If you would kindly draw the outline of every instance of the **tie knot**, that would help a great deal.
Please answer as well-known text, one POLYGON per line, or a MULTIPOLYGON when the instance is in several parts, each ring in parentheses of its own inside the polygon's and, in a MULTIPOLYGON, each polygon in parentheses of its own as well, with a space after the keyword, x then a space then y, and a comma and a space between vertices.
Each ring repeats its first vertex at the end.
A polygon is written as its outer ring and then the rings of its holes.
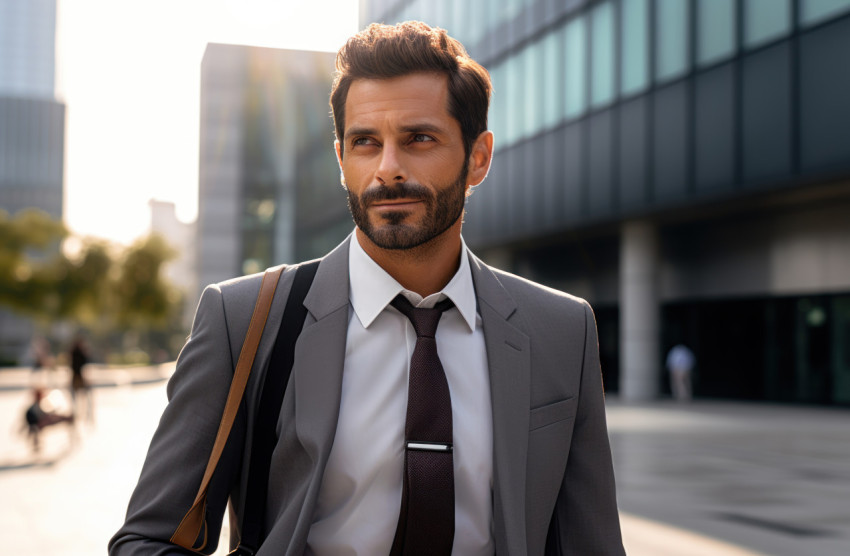
POLYGON ((432 308, 418 308, 413 306, 408 299, 399 293, 393 300, 391 304, 409 319, 416 333, 417 337, 425 337, 434 338, 442 313, 454 306, 453 302, 448 298, 438 303, 432 308))

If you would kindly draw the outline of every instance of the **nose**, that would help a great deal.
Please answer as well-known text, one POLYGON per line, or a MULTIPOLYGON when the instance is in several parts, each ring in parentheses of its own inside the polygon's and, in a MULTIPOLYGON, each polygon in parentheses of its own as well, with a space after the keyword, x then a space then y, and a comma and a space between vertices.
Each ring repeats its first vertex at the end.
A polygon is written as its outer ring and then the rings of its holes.
POLYGON ((403 165, 401 154, 396 146, 390 145, 384 145, 381 151, 380 160, 375 176, 377 181, 384 185, 404 182, 407 178, 403 165))

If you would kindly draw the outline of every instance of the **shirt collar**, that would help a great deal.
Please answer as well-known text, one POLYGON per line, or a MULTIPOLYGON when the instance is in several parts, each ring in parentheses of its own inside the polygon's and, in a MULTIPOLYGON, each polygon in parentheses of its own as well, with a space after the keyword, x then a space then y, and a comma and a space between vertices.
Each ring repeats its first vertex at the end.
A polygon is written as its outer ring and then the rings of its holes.
POLYGON ((349 297, 354 311, 364 328, 368 328, 375 319, 400 292, 416 307, 432 307, 439 301, 448 297, 452 301, 471 331, 476 329, 476 308, 477 304, 468 256, 468 248, 462 239, 461 259, 459 268, 447 285, 442 290, 423 299, 419 294, 405 289, 367 254, 360 245, 355 232, 349 247, 349 297))

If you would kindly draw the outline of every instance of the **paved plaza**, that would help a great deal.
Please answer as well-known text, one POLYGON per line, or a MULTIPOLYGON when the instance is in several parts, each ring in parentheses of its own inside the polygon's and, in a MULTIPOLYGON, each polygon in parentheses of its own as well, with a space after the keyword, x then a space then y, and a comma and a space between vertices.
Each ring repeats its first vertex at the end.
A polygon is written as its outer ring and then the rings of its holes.
MULTIPOLYGON (((642 405, 624 404, 612 398, 608 401, 609 425, 614 453, 625 543, 630 556, 847 556, 850 548, 850 411, 747 404, 696 402, 686 406, 665 402, 642 405)), ((29 373, 0 370, 0 531, 5 553, 27 556, 76 556, 104 554, 107 540, 120 524, 153 430, 165 403, 164 381, 170 366, 121 370, 92 370, 91 379, 100 387, 95 389, 95 421, 47 431, 41 455, 34 457, 17 429, 28 397, 29 373)), ((50 380, 61 386, 65 379, 56 374, 50 380)), ((227 554, 222 546, 216 554, 227 554)))
POLYGON ((608 411, 620 509, 629 514, 729 542, 759 553, 780 556, 847 556, 850 552, 850 410, 769 405, 704 402, 680 405, 671 401, 635 406, 609 400, 608 411))

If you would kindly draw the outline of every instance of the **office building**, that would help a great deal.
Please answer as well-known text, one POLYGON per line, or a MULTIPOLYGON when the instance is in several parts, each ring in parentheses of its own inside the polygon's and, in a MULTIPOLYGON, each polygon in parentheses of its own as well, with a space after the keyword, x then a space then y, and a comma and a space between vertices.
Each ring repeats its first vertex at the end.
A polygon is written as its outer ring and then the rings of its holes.
POLYGON ((469 244, 488 261, 528 277, 587 298, 596 309, 606 389, 632 400, 650 399, 668 392, 663 358, 671 346, 682 341, 696 352, 695 396, 819 404, 850 404, 850 101, 850 71, 850 0, 363 0, 360 23, 417 19, 448 29, 490 72, 494 85, 489 124, 497 140, 491 173, 471 199, 464 234, 469 244))
MULTIPOLYGON (((55 98, 55 66, 56 0, 0 0, 0 209, 12 215, 25 208, 33 207, 45 211, 57 220, 63 217, 64 148, 65 105, 55 98)), ((0 358, 10 361, 20 360, 34 329, 30 321, 0 309, 0 358)))
POLYGON ((191 326, 192 318, 200 292, 197 291, 198 284, 196 268, 196 222, 183 222, 177 217, 176 206, 173 202, 150 199, 149 204, 151 214, 150 233, 160 235, 175 252, 174 257, 165 264, 163 270, 163 275, 165 279, 179 290, 185 300, 182 315, 182 321, 187 327, 191 326))
POLYGON ((38 207, 58 219, 62 215, 65 106, 55 98, 55 64, 56 0, 0 0, 0 208, 12 214, 25 207, 38 207))
POLYGON ((333 70, 334 54, 219 44, 208 44, 202 63, 199 186, 199 213, 197 226, 198 276, 200 286, 248 273, 258 272, 274 264, 297 261, 303 253, 296 249, 297 230, 316 230, 303 244, 318 249, 327 244, 328 221, 345 210, 344 193, 339 184, 338 169, 333 152, 333 137, 328 102, 333 70), (316 203, 336 194, 338 207, 316 203))

